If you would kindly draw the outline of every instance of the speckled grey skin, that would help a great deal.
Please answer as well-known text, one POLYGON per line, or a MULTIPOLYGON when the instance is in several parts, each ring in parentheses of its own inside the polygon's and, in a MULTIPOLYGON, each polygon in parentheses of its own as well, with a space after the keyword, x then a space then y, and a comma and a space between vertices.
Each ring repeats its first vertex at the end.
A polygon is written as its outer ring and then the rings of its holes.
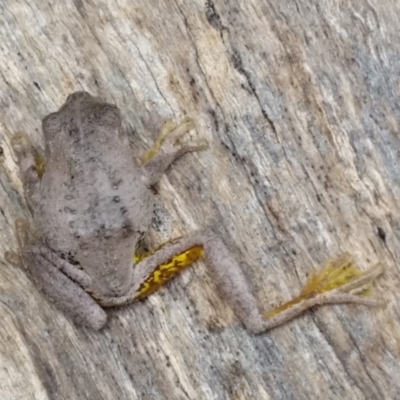
POLYGON ((154 156, 142 166, 136 165, 130 150, 127 137, 121 126, 121 116, 116 106, 107 104, 85 92, 78 92, 69 96, 60 110, 47 116, 43 121, 43 130, 45 142, 45 171, 39 178, 33 150, 26 136, 16 136, 13 141, 13 147, 17 157, 28 203, 34 215, 34 233, 28 241, 26 232, 20 235, 21 256, 22 262, 39 288, 78 323, 99 330, 106 322, 107 317, 102 307, 126 304, 134 300, 136 292, 157 266, 168 261, 171 257, 196 245, 203 245, 207 262, 219 287, 231 303, 236 313, 250 331, 260 332, 283 323, 311 305, 345 301, 369 303, 349 293, 334 293, 328 298, 319 297, 300 307, 287 310, 267 321, 263 318, 240 267, 222 240, 211 232, 197 232, 163 247, 140 262, 133 269, 132 258, 138 242, 148 229, 152 218, 154 199, 149 187, 158 181, 167 168, 176 158, 185 153, 205 149, 200 143, 177 144, 177 139, 190 129, 188 121, 170 132, 154 156))

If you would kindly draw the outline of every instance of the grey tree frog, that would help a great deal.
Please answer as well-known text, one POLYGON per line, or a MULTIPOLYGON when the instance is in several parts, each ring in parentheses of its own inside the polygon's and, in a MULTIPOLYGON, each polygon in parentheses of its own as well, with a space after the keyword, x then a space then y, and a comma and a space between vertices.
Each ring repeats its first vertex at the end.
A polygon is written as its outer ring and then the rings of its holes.
POLYGON ((142 156, 140 164, 136 162, 129 146, 126 131, 121 128, 121 116, 118 108, 84 92, 77 92, 70 95, 60 110, 45 117, 42 125, 45 144, 44 156, 32 146, 27 135, 17 134, 12 138, 12 145, 17 158, 28 204, 33 214, 34 230, 29 230, 25 221, 16 221, 20 249, 18 255, 10 252, 6 255, 8 260, 23 264, 38 287, 61 309, 78 323, 98 330, 106 324, 107 316, 103 308, 131 303, 148 295, 197 258, 204 256, 217 285, 227 298, 239 318, 250 331, 258 333, 282 324, 313 305, 344 302, 376 305, 379 301, 365 296, 365 284, 382 273, 381 265, 363 273, 355 267, 348 253, 329 261, 318 275, 310 279, 299 296, 280 307, 267 313, 260 312, 240 265, 222 239, 211 230, 200 231, 172 241, 147 254, 135 254, 139 242, 148 229, 152 218, 154 202, 151 186, 155 184, 174 160, 185 153, 202 150, 208 146, 204 141, 184 143, 178 139, 195 127, 189 118, 180 124, 166 123, 153 147, 142 156))

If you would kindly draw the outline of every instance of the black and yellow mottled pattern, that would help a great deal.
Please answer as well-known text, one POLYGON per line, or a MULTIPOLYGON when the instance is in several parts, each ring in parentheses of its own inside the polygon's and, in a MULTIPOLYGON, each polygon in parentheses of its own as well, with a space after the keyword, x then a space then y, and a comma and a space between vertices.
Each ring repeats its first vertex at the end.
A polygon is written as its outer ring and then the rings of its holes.
MULTIPOLYGON (((125 304, 136 300, 140 300, 148 296, 156 291, 165 283, 186 267, 204 255, 203 246, 198 245, 190 248, 181 253, 175 255, 168 261, 156 267, 152 273, 140 287, 138 291, 130 299, 126 299, 122 302, 114 301, 110 298, 104 299, 93 291, 86 289, 85 290, 100 306, 111 306, 125 304)), ((164 246, 174 243, 178 238, 161 245, 150 251, 144 252, 136 251, 132 261, 136 264, 154 253, 164 246)), ((82 270, 82 267, 77 263, 73 265, 78 269, 82 270)))
MULTIPOLYGON (((159 265, 141 286, 135 295, 135 299, 143 299, 156 291, 165 283, 183 269, 202 256, 203 256, 203 246, 195 246, 174 256, 165 263, 159 265)), ((140 256, 134 255, 140 260, 146 257, 144 255, 140 256)))

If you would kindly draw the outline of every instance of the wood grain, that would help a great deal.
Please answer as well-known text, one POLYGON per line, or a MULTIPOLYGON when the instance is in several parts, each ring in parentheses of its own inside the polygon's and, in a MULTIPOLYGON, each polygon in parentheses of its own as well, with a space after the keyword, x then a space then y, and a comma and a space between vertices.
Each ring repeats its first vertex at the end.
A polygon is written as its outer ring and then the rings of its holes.
POLYGON ((249 334, 235 318, 226 301, 219 295, 203 263, 197 263, 151 297, 137 305, 111 311, 108 327, 99 333, 75 327, 38 292, 23 272, 2 261, 0 267, 0 398, 5 399, 347 399, 400 399, 400 270, 397 262, 400 252, 399 180, 400 59, 399 2, 387 0, 351 1, 218 1, 79 0, 62 2, 47 0, 3 0, 0 16, 0 140, 4 167, 0 174, 0 254, 16 248, 14 219, 29 217, 9 142, 13 132, 26 131, 37 145, 42 147, 41 118, 58 109, 70 92, 83 89, 117 104, 124 114, 138 156, 151 145, 164 119, 195 118, 199 136, 210 142, 209 151, 186 155, 176 162, 157 187, 157 210, 147 243, 151 246, 216 221, 223 236, 235 246, 263 310, 295 296, 310 274, 328 257, 349 250, 363 269, 381 260, 387 271, 375 286, 374 293, 387 303, 384 309, 371 309, 355 306, 334 306, 317 309, 260 337, 249 334))

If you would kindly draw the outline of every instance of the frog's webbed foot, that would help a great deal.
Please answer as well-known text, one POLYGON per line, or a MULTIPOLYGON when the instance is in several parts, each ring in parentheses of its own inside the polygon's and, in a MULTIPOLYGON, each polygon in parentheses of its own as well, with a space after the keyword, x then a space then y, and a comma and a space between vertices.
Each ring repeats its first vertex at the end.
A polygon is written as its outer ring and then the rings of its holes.
POLYGON ((310 278, 298 296, 278 307, 263 314, 263 316, 270 327, 278 326, 286 322, 310 308, 314 306, 331 304, 348 303, 360 304, 368 306, 381 306, 384 304, 379 299, 370 297, 370 289, 369 284, 385 271, 380 262, 363 273, 354 263, 350 254, 345 253, 334 259, 328 260, 319 272, 310 278))
POLYGON ((143 155, 140 159, 144 172, 147 177, 149 186, 156 183, 161 177, 172 162, 183 154, 189 152, 201 151, 207 149, 208 145, 207 141, 203 140, 184 142, 181 140, 184 135, 195 128, 194 122, 189 118, 185 118, 180 124, 176 125, 168 119, 164 124, 158 137, 151 148, 146 152, 143 155))

